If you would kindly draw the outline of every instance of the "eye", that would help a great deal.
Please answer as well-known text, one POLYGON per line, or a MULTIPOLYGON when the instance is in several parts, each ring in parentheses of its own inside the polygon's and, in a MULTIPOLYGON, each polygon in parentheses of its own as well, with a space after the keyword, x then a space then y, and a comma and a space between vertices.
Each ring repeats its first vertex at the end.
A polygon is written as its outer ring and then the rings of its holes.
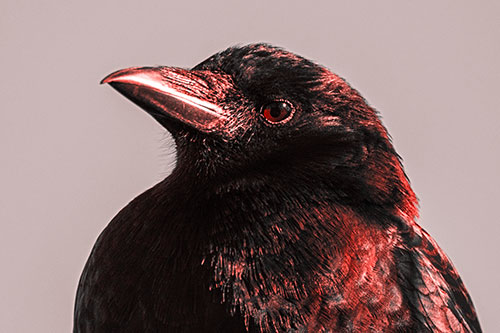
POLYGON ((266 104, 262 107, 261 112, 262 116, 270 123, 283 123, 290 119, 293 113, 293 109, 291 105, 287 102, 283 101, 273 101, 273 102, 266 104))

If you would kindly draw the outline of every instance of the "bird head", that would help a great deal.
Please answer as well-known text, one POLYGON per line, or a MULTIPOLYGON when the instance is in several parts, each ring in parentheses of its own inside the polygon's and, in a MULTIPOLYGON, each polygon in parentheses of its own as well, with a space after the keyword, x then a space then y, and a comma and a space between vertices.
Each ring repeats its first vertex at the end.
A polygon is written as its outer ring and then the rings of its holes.
POLYGON ((252 44, 241 47, 232 47, 210 57, 191 69, 172 67, 140 67, 124 69, 111 74, 103 80, 145 110, 173 135, 177 148, 177 160, 176 171, 201 182, 205 179, 222 181, 253 177, 269 182, 295 182, 311 188, 328 187, 341 200, 381 205, 412 217, 416 215, 416 199, 402 168, 401 163, 377 114, 358 93, 342 79, 324 67, 295 54, 267 44, 252 44))

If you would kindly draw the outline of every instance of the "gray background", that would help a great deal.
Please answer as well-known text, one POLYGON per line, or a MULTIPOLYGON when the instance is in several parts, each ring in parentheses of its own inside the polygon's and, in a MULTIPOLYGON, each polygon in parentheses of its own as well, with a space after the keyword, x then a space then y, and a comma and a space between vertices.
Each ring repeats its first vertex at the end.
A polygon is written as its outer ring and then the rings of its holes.
POLYGON ((348 80, 381 112, 421 203, 421 222, 453 260, 473 297, 484 329, 490 332, 499 331, 499 224, 497 218, 500 198, 499 153, 500 8, 498 1, 326 1, 322 2, 260 1, 252 2, 222 1, 159 1, 140 4, 136 1, 1 1, 0 8, 0 108, 1 184, 0 205, 0 332, 70 332, 75 290, 83 265, 98 234, 115 214, 134 197, 166 176, 172 168, 173 151, 169 135, 145 113, 107 86, 99 86, 98 81, 113 70, 136 65, 156 65, 192 66, 213 53, 234 44, 264 41, 282 46, 325 65, 348 80))

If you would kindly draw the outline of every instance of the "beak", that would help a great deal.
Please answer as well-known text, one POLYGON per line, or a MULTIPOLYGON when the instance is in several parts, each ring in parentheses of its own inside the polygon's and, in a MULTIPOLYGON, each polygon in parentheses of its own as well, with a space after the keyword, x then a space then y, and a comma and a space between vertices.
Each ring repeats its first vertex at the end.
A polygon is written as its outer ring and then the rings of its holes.
POLYGON ((140 68, 129 68, 117 71, 104 78, 101 83, 108 83, 115 89, 147 112, 159 122, 166 127, 173 119, 195 128, 202 132, 208 133, 220 127, 226 118, 224 111, 217 105, 209 100, 212 95, 205 79, 199 75, 195 75, 193 71, 171 67, 142 67, 140 68))

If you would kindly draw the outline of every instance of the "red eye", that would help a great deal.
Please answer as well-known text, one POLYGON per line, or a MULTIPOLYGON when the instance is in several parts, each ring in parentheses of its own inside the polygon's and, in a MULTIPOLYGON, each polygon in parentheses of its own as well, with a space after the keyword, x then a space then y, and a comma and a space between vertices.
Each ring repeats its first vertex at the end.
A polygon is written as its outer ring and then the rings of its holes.
POLYGON ((274 123, 284 122, 289 119, 292 114, 293 109, 289 103, 282 101, 276 101, 267 104, 262 107, 262 114, 267 121, 274 123))

